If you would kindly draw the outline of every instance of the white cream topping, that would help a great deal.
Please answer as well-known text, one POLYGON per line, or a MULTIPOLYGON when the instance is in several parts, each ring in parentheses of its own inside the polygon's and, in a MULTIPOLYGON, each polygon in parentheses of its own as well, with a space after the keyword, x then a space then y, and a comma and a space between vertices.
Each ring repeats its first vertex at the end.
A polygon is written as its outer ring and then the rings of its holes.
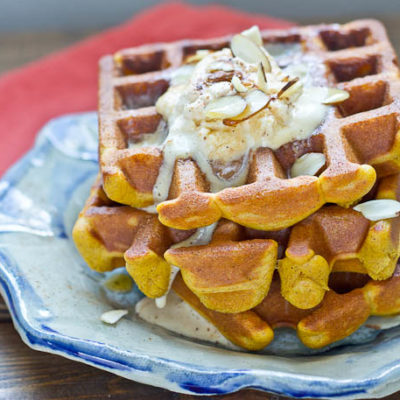
MULTIPOLYGON (((208 244, 211 240, 215 229, 218 223, 215 223, 208 226, 202 228, 198 228, 195 233, 185 240, 181 242, 175 244, 171 247, 172 249, 177 248, 204 245, 208 244)), ((180 269, 176 266, 172 265, 171 270, 168 289, 166 293, 162 296, 155 299, 155 303, 158 308, 163 308, 166 306, 167 298, 174 280, 180 269)))
POLYGON ((138 141, 128 141, 128 149, 140 149, 144 147, 158 147, 165 139, 167 135, 166 125, 163 120, 158 126, 155 132, 143 134, 138 141))
POLYGON ((171 265, 171 270, 169 279, 169 283, 167 291, 164 295, 155 299, 155 303, 157 307, 161 309, 165 307, 167 303, 167 298, 170 292, 171 288, 172 285, 175 279, 175 278, 179 271, 179 268, 173 265, 171 265))
POLYGON ((220 51, 208 54, 195 65, 185 65, 176 72, 166 93, 157 100, 156 109, 168 123, 168 135, 162 145, 164 160, 153 192, 156 204, 167 198, 175 161, 176 159, 193 158, 209 180, 212 192, 244 184, 248 170, 248 155, 252 149, 260 147, 275 149, 288 142, 306 138, 312 134, 325 118, 329 106, 322 104, 327 95, 328 88, 313 86, 313 77, 315 66, 310 67, 312 59, 300 64, 291 65, 282 70, 270 55, 271 71, 266 73, 266 95, 274 98, 290 78, 299 77, 298 91, 289 97, 283 97, 272 102, 265 110, 234 126, 227 126, 221 118, 208 118, 204 109, 212 102, 226 96, 245 96, 245 93, 238 93, 230 79, 211 83, 210 79, 219 80, 217 75, 234 74, 240 77, 242 83, 249 88, 259 87, 259 67, 255 64, 247 63, 232 54, 231 50, 226 48, 220 51), (211 164, 224 166, 226 172, 229 168, 235 172, 229 179, 225 179, 217 174, 211 164))

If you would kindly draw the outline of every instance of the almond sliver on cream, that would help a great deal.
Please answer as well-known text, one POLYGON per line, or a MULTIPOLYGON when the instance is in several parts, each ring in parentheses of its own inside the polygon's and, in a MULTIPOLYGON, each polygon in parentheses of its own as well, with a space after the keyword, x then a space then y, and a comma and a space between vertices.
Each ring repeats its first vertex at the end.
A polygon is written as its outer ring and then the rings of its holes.
POLYGON ((231 43, 231 48, 233 55, 240 58, 244 61, 253 64, 257 64, 261 62, 266 72, 271 72, 271 65, 266 54, 262 48, 256 45, 253 41, 246 37, 240 34, 233 36, 231 43))
POLYGON ((209 54, 212 52, 210 50, 202 49, 201 50, 197 50, 196 53, 189 56, 185 59, 185 63, 188 64, 192 63, 196 63, 200 61, 209 54))
POLYGON ((245 109, 247 104, 245 100, 241 97, 237 95, 232 96, 226 96, 218 98, 210 102, 205 108, 205 116, 210 119, 221 118, 231 118, 236 116, 242 113, 245 109))
POLYGON ((233 76, 231 82, 233 86, 237 92, 242 93, 246 92, 249 90, 243 84, 240 79, 236 76, 233 76))
POLYGON ((267 92, 267 81, 264 68, 262 63, 260 62, 258 66, 257 75, 257 84, 258 88, 264 92, 267 92))
POLYGON ((230 64, 229 63, 220 61, 221 62, 216 62, 210 65, 209 70, 211 72, 219 71, 223 71, 228 72, 233 71, 233 66, 230 64))
POLYGON ((271 99, 270 97, 260 90, 256 89, 253 89, 246 94, 244 98, 247 106, 242 113, 234 117, 224 119, 224 124, 229 126, 230 125, 234 125, 247 119, 251 117, 260 111, 265 107, 266 107, 271 99))
POLYGON ((256 45, 261 46, 263 45, 263 43, 260 31, 258 26, 254 25, 248 29, 241 32, 241 34, 249 39, 255 43, 256 45))

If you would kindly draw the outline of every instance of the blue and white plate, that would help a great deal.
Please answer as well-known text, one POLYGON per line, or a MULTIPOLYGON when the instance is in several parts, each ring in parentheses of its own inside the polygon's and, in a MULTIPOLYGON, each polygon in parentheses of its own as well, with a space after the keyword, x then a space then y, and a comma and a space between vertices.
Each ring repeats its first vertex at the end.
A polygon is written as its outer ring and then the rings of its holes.
MULTIPOLYGON (((298 398, 361 399, 380 397, 400 390, 400 327, 378 330, 366 327, 351 338, 335 347, 318 354, 305 354, 303 349, 283 332, 269 350, 263 353, 248 353, 225 348, 183 337, 140 320, 133 311, 116 326, 105 325, 100 320, 100 315, 111 308, 112 299, 102 287, 100 274, 90 273, 72 243, 70 233, 78 212, 82 206, 97 171, 97 119, 94 113, 67 116, 51 121, 39 134, 35 147, 7 173, 0 183, 0 289, 10 309, 16 328, 26 343, 32 348, 60 355, 98 367, 133 380, 179 392, 195 394, 223 394, 250 387, 298 398)), ((135 289, 129 296, 130 305, 139 300, 140 295, 135 289)))

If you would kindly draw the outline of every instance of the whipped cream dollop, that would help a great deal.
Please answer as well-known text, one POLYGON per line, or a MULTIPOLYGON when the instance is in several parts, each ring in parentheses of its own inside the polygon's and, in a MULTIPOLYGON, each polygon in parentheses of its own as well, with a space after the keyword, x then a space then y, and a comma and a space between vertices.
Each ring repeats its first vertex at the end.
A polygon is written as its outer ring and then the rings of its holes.
POLYGON ((212 192, 244 184, 247 176, 250 150, 260 147, 267 147, 274 150, 289 142, 309 137, 324 120, 330 106, 322 104, 328 93, 328 87, 315 85, 315 75, 323 76, 324 72, 316 68, 325 68, 310 56, 281 68, 264 47, 258 46, 263 55, 260 62, 248 62, 238 56, 229 47, 212 53, 202 49, 194 58, 198 63, 184 65, 174 73, 168 90, 157 101, 156 108, 168 125, 167 135, 162 145, 164 160, 154 191, 155 203, 161 202, 166 199, 174 165, 176 159, 189 158, 194 159, 210 183, 212 192), (288 86, 287 91, 281 91, 288 86))
POLYGON ((296 77, 300 78, 298 89, 290 96, 283 96, 273 101, 265 110, 234 126, 227 126, 222 118, 208 116, 206 111, 209 104, 218 98, 239 95, 245 99, 253 91, 258 89, 258 65, 247 63, 232 55, 231 50, 227 48, 206 56, 194 67, 190 78, 186 83, 172 84, 165 94, 158 99, 156 106, 158 111, 168 123, 169 131, 165 151, 169 150, 173 142, 178 142, 183 151, 196 153, 200 153, 208 159, 228 162, 241 158, 250 148, 263 146, 275 149, 288 142, 308 137, 318 126, 324 118, 328 107, 322 103, 327 94, 327 88, 312 86, 306 64, 289 67, 282 71, 271 57, 271 71, 265 73, 266 83, 264 92, 268 97, 276 96, 289 80, 296 77), (235 75, 248 91, 239 94, 231 81, 235 75))

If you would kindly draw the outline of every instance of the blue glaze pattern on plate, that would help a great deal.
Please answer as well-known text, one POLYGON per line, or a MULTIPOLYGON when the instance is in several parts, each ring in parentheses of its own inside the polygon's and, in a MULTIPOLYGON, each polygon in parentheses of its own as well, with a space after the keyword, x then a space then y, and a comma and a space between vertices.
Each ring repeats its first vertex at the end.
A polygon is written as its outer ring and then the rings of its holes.
POLYGON ((271 350, 268 354, 250 353, 225 349, 183 337, 142 321, 132 312, 116 326, 108 326, 100 322, 100 315, 111 308, 114 302, 136 302, 141 296, 138 290, 115 299, 104 290, 102 284, 103 276, 88 269, 76 250, 70 238, 73 223, 88 194, 89 188, 97 172, 97 118, 95 112, 66 116, 50 121, 39 134, 34 148, 14 166, 7 173, 0 182, 0 290, 8 305, 16 328, 25 342, 32 348, 60 355, 101 368, 130 379, 184 393, 199 394, 225 394, 249 387, 299 398, 353 399, 381 397, 400 390, 400 328, 393 328, 378 332, 364 331, 369 343, 357 344, 355 338, 323 353, 310 355, 277 355, 271 350))

